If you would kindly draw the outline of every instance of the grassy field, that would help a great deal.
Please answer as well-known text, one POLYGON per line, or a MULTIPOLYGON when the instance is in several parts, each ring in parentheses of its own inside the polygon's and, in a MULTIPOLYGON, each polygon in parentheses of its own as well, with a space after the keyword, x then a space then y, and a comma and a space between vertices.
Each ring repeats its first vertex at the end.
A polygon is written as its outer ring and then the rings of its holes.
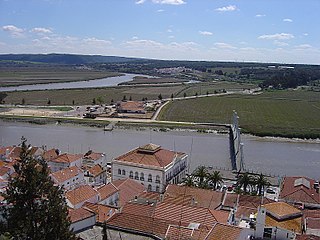
POLYGON ((250 133, 261 136, 279 136, 288 137, 315 138, 320 137, 320 94, 316 92, 296 91, 280 91, 278 92, 267 92, 257 96, 235 95, 224 96, 175 101, 166 106, 159 117, 162 120, 183 121, 204 122, 227 123, 231 123, 232 110, 236 110, 240 118, 240 126, 244 132, 250 133))
POLYGON ((7 96, 4 100, 6 104, 21 104, 23 98, 26 105, 46 105, 50 99, 50 105, 85 105, 92 104, 94 98, 96 99, 96 103, 99 104, 101 99, 101 103, 105 103, 110 104, 111 100, 115 101, 121 101, 125 95, 127 100, 131 99, 134 100, 141 100, 142 98, 155 99, 161 94, 163 98, 169 98, 173 94, 182 90, 186 87, 182 85, 177 86, 167 86, 145 87, 116 87, 112 88, 90 89, 57 90, 35 91, 7 92, 7 96))

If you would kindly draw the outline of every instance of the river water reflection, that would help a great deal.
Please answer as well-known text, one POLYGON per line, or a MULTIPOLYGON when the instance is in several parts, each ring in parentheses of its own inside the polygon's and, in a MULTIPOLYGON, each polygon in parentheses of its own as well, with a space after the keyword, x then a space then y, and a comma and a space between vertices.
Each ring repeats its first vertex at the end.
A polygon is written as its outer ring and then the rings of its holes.
POLYGON ((147 77, 152 78, 151 76, 132 74, 125 74, 121 76, 120 76, 97 79, 96 79, 85 81, 66 82, 58 83, 41 84, 25 85, 9 87, 0 87, 0 92, 9 91, 14 91, 35 90, 41 90, 66 89, 87 88, 107 87, 116 86, 120 83, 130 81, 136 76, 143 76, 147 77))
MULTIPOLYGON (((151 142, 162 146, 166 148, 187 153, 191 161, 190 168, 191 172, 197 165, 215 166, 226 168, 230 168, 229 152, 229 143, 227 135, 213 134, 207 134, 185 131, 181 131, 159 132, 151 130, 128 130, 116 129, 111 132, 105 132, 101 129, 69 125, 47 125, 43 126, 24 123, 20 123, 4 122, 0 121, 0 126, 1 146, 6 146, 20 143, 21 136, 25 136, 28 140, 30 144, 38 146, 45 145, 49 148, 55 147, 60 149, 62 152, 79 153, 84 153, 89 149, 100 152, 105 152, 109 160, 138 146, 151 142)), ((303 175, 315 178, 320 178, 320 143, 294 142, 279 140, 260 138, 249 136, 241 136, 244 143, 244 158, 246 167, 259 172, 270 173, 278 175, 303 175)))

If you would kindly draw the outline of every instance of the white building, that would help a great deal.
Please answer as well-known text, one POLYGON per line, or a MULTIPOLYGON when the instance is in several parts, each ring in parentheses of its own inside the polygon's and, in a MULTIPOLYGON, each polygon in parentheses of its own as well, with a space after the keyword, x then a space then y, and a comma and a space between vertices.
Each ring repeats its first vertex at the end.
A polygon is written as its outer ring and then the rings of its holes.
POLYGON ((56 184, 64 187, 64 189, 69 190, 81 185, 82 185, 85 183, 84 179, 84 175, 83 171, 76 166, 74 166, 72 167, 63 169, 59 171, 55 172, 51 174, 50 175, 52 179, 56 184))
POLYGON ((104 168, 106 167, 107 163, 107 159, 105 154, 103 153, 98 153, 94 152, 91 150, 90 150, 85 154, 84 155, 82 159, 82 164, 85 166, 89 167, 93 167, 93 166, 98 164, 104 168))
POLYGON ((70 154, 67 153, 59 155, 57 158, 51 159, 48 163, 49 168, 50 166, 51 172, 61 171, 60 170, 74 166, 76 166, 79 168, 81 168, 82 164, 82 154, 70 154))
POLYGON ((134 179, 143 185, 150 191, 163 192, 168 184, 178 184, 185 177, 187 170, 187 159, 188 155, 184 153, 171 151, 164 149, 157 145, 153 144, 147 144, 147 145, 134 149, 116 158, 112 162, 112 180, 115 180, 129 178, 134 179))

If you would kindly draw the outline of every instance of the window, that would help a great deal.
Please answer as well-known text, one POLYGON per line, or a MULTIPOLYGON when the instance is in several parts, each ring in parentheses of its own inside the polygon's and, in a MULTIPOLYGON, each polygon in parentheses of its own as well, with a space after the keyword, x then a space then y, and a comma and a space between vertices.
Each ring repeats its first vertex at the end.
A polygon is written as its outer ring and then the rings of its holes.
POLYGON ((138 172, 135 172, 135 179, 138 180, 139 179, 139 175, 138 172))
POLYGON ((156 192, 160 192, 160 187, 158 186, 156 186, 156 192))
POLYGON ((152 175, 150 173, 148 176, 148 182, 152 182, 152 175))
POLYGON ((152 191, 152 185, 150 183, 148 186, 148 190, 147 188, 148 191, 152 191))
POLYGON ((160 183, 160 176, 158 175, 157 174, 155 182, 158 183, 160 183))
POLYGON ((121 169, 118 169, 118 174, 121 175, 121 169))
POLYGON ((144 173, 140 173, 140 180, 143 181, 144 181, 144 173))
POLYGON ((132 180, 133 176, 133 171, 130 171, 129 175, 129 179, 130 177, 132 180))
POLYGON ((264 231, 263 237, 269 239, 271 239, 272 235, 272 228, 265 228, 264 231))
POLYGON ((124 170, 122 170, 122 175, 126 175, 126 171, 124 170))

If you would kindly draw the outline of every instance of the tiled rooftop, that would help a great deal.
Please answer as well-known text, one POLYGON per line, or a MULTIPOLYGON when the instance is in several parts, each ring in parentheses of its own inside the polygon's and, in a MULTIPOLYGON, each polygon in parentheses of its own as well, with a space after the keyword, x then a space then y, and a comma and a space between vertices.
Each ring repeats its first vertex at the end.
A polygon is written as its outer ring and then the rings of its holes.
POLYGON ((56 158, 51 160, 51 161, 59 163, 69 163, 79 160, 81 157, 82 159, 82 154, 71 154, 65 153, 60 155, 56 158))
MULTIPOLYGON (((127 163, 129 164, 150 166, 163 168, 167 166, 172 162, 174 161, 175 157, 179 156, 180 157, 184 156, 185 154, 180 152, 176 152, 169 150, 163 149, 160 147, 153 151, 149 151, 143 150, 139 147, 120 156, 116 158, 115 159, 115 160, 127 163)), ((153 146, 147 147, 148 145, 144 146, 143 145, 143 149, 153 149, 153 146)))
POLYGON ((268 213, 274 217, 279 220, 283 220, 289 218, 300 216, 302 215, 302 212, 298 209, 284 202, 273 202, 275 203, 271 203, 263 205, 266 209, 268 213))
POLYGON ((98 191, 100 195, 100 199, 103 200, 111 196, 120 190, 116 187, 116 186, 111 183, 110 183, 108 184, 107 184, 103 186, 98 188, 97 191, 98 191))
POLYGON ((280 194, 280 198, 289 201, 308 203, 316 204, 320 204, 320 194, 316 192, 316 191, 313 186, 314 186, 315 180, 305 177, 285 177, 284 181, 283 182, 280 194))
POLYGON ((143 204, 135 203, 134 200, 133 201, 125 204, 121 210, 122 213, 129 213, 129 214, 142 216, 151 217, 153 216, 155 210, 156 204, 143 204))
POLYGON ((72 178, 76 176, 80 173, 82 172, 78 167, 74 166, 69 168, 63 169, 62 170, 52 173, 51 175, 55 180, 58 184, 61 184, 67 180, 72 178))
POLYGON ((157 204, 155 211, 154 217, 156 218, 170 220, 178 222, 182 222, 186 224, 193 222, 202 224, 211 225, 216 222, 221 222, 226 223, 228 218, 228 213, 223 211, 211 210, 207 208, 195 207, 179 205, 172 204, 164 202, 157 204))
POLYGON ((138 182, 134 180, 130 179, 123 179, 119 180, 116 180, 111 183, 119 189, 119 205, 120 207, 124 205, 126 203, 135 198, 135 196, 136 196, 140 195, 144 190, 145 192, 145 187, 138 182))
POLYGON ((94 216, 95 214, 94 212, 86 208, 82 208, 84 207, 77 209, 69 209, 69 213, 70 221, 73 223, 83 220, 90 217, 94 216))
POLYGON ((118 209, 108 206, 107 206, 100 204, 95 204, 87 202, 82 206, 85 208, 89 209, 94 212, 95 212, 97 216, 96 217, 96 221, 100 223, 103 223, 109 219, 117 210, 118 209))
POLYGON ((106 171, 98 164, 97 164, 92 167, 88 169, 89 172, 92 176, 96 177, 103 173, 104 172, 106 171))
POLYGON ((212 229, 209 234, 205 239, 206 240, 237 240, 241 233, 242 229, 238 227, 234 226, 217 223, 212 229))
POLYGON ((181 186, 175 185, 168 185, 167 189, 164 195, 164 202, 166 202, 176 204, 181 204, 185 205, 203 207, 212 209, 216 209, 221 205, 223 197, 223 193, 215 191, 196 188, 194 187, 181 186))
POLYGON ((47 161, 50 161, 58 157, 58 150, 56 149, 51 149, 46 151, 45 151, 43 155, 43 159, 47 161))
POLYGON ((73 190, 66 192, 66 197, 70 202, 73 205, 75 205, 86 201, 99 194, 98 193, 98 192, 90 186, 88 185, 83 185, 73 190))

